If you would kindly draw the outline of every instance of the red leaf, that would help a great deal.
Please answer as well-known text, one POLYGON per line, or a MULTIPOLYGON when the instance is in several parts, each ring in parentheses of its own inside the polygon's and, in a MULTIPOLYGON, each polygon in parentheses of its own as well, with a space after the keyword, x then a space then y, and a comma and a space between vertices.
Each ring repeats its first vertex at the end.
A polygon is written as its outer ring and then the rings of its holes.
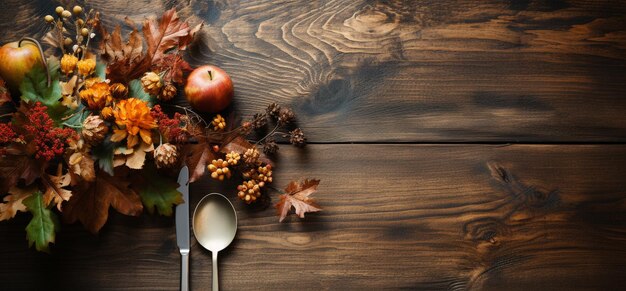
POLYGON ((124 44, 121 34, 121 29, 118 25, 112 34, 109 34, 103 26, 99 26, 102 37, 100 43, 101 57, 107 64, 107 77, 113 82, 124 82, 141 77, 143 73, 149 69, 150 63, 143 52, 142 39, 137 29, 133 26, 133 30, 129 35, 128 41, 124 44))
POLYGON ((315 203, 313 199, 309 197, 312 194, 317 190, 320 180, 314 179, 311 180, 307 179, 301 182, 292 181, 285 189, 285 194, 280 195, 280 201, 275 206, 277 210, 277 214, 279 215, 279 222, 282 222, 289 212, 292 206, 295 208, 295 212, 300 218, 304 218, 305 213, 310 212, 317 212, 322 210, 315 203))

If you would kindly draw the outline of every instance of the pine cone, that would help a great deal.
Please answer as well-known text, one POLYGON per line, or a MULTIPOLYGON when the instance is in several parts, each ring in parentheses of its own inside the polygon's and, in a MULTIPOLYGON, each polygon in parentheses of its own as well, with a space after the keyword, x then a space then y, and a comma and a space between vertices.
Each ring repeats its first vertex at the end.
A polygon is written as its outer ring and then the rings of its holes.
POLYGON ((92 115, 87 117, 83 123, 82 130, 81 132, 84 140, 89 144, 96 145, 102 142, 108 132, 108 128, 104 121, 100 116, 96 115, 92 115))
POLYGON ((272 103, 267 107, 266 111, 267 115, 274 119, 274 120, 278 118, 280 112, 281 106, 276 103, 272 103))
POLYGON ((157 168, 165 168, 173 166, 176 162, 178 157, 177 147, 169 143, 165 143, 158 146, 153 152, 155 161, 157 168))
POLYGON ((120 83, 115 83, 111 85, 110 86, 110 90, 113 98, 117 100, 119 100, 127 98, 128 94, 128 88, 124 85, 120 83))
POLYGON ((159 99, 166 102, 172 100, 177 94, 177 90, 176 86, 170 83, 169 83, 161 89, 159 96, 159 99))
POLYGON ((141 82, 144 89, 144 91, 153 96, 157 96, 162 86, 162 84, 161 79, 159 75, 153 72, 148 72, 144 74, 145 75, 141 78, 141 82))
POLYGON ((259 113, 255 113, 252 120, 252 126, 254 130, 258 130, 264 128, 267 124, 267 119, 265 115, 259 113))
POLYGON ((266 140, 263 147, 263 152, 268 155, 272 155, 276 153, 278 151, 279 147, 273 138, 270 137, 266 139, 266 140))
POLYGON ((285 109, 281 109, 280 112, 278 119, 278 123, 283 125, 292 122, 295 118, 295 114, 292 110, 288 108, 283 108, 285 109))
POLYGON ((297 128, 292 131, 289 132, 290 136, 290 143, 291 143, 296 146, 301 147, 305 146, 306 144, 306 137, 304 136, 304 132, 299 128, 297 128))

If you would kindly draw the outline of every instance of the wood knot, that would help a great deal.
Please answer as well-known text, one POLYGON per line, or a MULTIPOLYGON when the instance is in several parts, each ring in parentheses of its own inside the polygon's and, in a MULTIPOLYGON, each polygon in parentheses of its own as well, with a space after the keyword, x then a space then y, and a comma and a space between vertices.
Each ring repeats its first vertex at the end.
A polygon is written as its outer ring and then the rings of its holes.
POLYGON ((373 35, 383 35, 387 34, 396 28, 397 28, 400 22, 400 18, 398 14, 392 11, 385 10, 378 7, 373 7, 369 5, 353 14, 353 16, 345 21, 344 24, 356 31, 361 33, 373 35))
POLYGON ((469 222, 464 225, 464 231, 466 239, 472 240, 480 245, 486 243, 490 245, 499 245, 501 237, 509 235, 510 231, 508 226, 506 225, 500 220, 493 218, 483 218, 475 220, 469 222))

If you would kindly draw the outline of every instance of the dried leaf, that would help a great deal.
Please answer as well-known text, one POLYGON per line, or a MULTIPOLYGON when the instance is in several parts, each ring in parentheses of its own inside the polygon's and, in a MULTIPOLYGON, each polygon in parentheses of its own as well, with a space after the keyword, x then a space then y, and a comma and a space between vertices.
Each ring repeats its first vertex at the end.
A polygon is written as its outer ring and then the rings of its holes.
POLYGON ((165 61, 165 54, 172 49, 184 50, 193 39, 195 33, 201 29, 202 23, 192 29, 187 22, 181 21, 175 9, 175 8, 166 11, 158 21, 154 18, 145 19, 143 26, 143 32, 147 45, 147 55, 152 65, 158 65, 165 61))
POLYGON ((146 144, 142 142, 137 146, 133 149, 126 149, 125 147, 121 147, 115 150, 114 165, 116 167, 121 165, 125 165, 132 169, 142 169, 146 158, 146 153, 151 152, 155 149, 153 144, 146 144))
POLYGON ((301 218, 304 218, 305 213, 310 212, 317 212, 321 210, 315 203, 313 199, 308 197, 316 191, 320 181, 315 179, 311 180, 307 179, 301 182, 292 181, 285 189, 285 194, 280 195, 280 201, 275 205, 279 218, 279 222, 282 222, 289 212, 292 205, 295 209, 295 213, 301 218))
POLYGON ((197 144, 189 144, 185 145, 184 150, 186 158, 186 163, 190 170, 191 174, 189 182, 194 182, 204 175, 205 171, 206 171, 207 163, 214 159, 215 154, 212 150, 210 145, 206 143, 201 143, 197 144))
POLYGON ((10 194, 4 197, 4 203, 0 203, 0 221, 7 220, 12 218, 16 215, 18 211, 24 212, 28 211, 26 207, 23 203, 23 200, 31 195, 36 191, 36 187, 31 187, 24 189, 16 187, 12 187, 9 191, 10 194))
POLYGON ((63 216, 68 223, 73 223, 79 220, 91 233, 97 233, 107 221, 109 208, 112 207, 122 214, 134 216, 140 215, 143 209, 140 197, 133 189, 129 188, 129 184, 124 177, 117 176, 113 177, 99 169, 94 182, 81 181, 75 188, 73 196, 64 207, 63 216))
POLYGON ((40 176, 40 168, 36 161, 24 155, 8 155, 0 158, 0 193, 5 193, 19 182, 22 178, 27 186, 40 176))
POLYGON ((68 201, 72 195, 72 191, 62 188, 70 185, 71 179, 70 173, 62 174, 62 165, 58 164, 57 175, 53 175, 43 174, 42 179, 43 183, 46 188, 43 198, 44 205, 48 206, 52 202, 56 205, 58 210, 62 212, 62 201, 68 201))
POLYGON ((120 26, 116 27, 113 33, 109 34, 103 26, 99 26, 102 37, 102 40, 100 41, 101 59, 107 63, 106 74, 107 78, 113 83, 117 82, 126 83, 130 80, 138 78, 149 69, 150 63, 144 54, 143 49, 142 39, 137 29, 133 26, 133 30, 129 35, 128 41, 125 44, 122 39, 120 26))
POLYGON ((29 247, 35 244, 35 248, 39 251, 48 252, 48 245, 55 242, 55 233, 58 229, 58 220, 55 214, 50 210, 46 206, 43 202, 42 193, 38 191, 24 200, 24 205, 26 205, 33 216, 26 228, 27 236, 29 243, 29 247))
POLYGON ((11 102, 12 100, 9 92, 4 81, 0 77, 0 105, 1 107, 4 103, 11 102))

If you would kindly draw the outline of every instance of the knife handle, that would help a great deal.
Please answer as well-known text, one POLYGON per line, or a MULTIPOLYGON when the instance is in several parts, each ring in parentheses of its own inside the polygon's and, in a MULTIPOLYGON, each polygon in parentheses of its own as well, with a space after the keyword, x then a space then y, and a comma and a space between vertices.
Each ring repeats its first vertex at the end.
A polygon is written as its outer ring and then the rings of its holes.
POLYGON ((189 254, 181 254, 181 291, 188 291, 189 289, 188 279, 189 275, 188 276, 189 264, 189 254))

